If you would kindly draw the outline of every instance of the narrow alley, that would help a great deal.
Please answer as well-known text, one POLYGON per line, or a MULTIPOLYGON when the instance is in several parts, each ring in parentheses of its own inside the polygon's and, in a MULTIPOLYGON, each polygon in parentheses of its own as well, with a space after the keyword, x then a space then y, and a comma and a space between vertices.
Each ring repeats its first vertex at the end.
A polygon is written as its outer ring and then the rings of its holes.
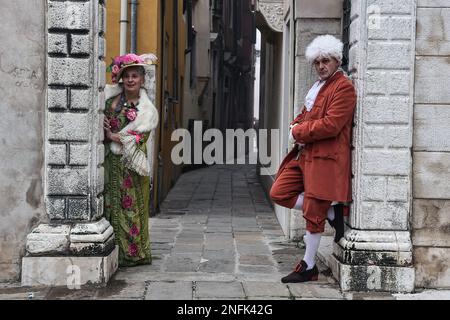
POLYGON ((165 300, 238 299, 345 299, 335 280, 331 277, 331 273, 319 262, 321 273, 317 282, 302 284, 281 284, 280 278, 291 271, 297 260, 303 253, 301 243, 297 244, 287 241, 284 236, 271 206, 259 184, 255 165, 218 165, 188 172, 182 175, 163 203, 161 213, 150 219, 153 264, 128 268, 120 268, 106 287, 83 286, 80 290, 71 290, 66 287, 41 289, 37 288, 32 289, 20 286, 0 289, 0 299, 132 299, 165 300))
POLYGON ((120 268, 106 286, 88 285, 73 289, 66 287, 22 287, 20 283, 0 284, 0 300, 151 300, 321 300, 442 299, 449 291, 437 291, 414 294, 395 294, 384 292, 343 292, 327 267, 318 260, 320 274, 317 282, 282 284, 280 278, 290 272, 304 252, 303 244, 290 241, 285 238, 272 208, 263 191, 254 165, 215 165, 183 174, 164 201, 160 213, 150 219, 150 233, 152 244, 153 264, 127 268, 120 268))

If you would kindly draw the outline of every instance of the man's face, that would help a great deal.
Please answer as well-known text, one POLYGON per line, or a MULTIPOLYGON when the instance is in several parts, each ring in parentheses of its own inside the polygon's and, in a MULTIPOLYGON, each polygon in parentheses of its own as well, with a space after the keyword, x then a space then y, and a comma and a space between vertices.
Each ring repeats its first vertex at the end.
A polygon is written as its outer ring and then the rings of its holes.
POLYGON ((333 75, 338 68, 339 68, 340 64, 335 58, 322 58, 318 57, 314 62, 315 69, 319 76, 321 80, 326 80, 333 75))

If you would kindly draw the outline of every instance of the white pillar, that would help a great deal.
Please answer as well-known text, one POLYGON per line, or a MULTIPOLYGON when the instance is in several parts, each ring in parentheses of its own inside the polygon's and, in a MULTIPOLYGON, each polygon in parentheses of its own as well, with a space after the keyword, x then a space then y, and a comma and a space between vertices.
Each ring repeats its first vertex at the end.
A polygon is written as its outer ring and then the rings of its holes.
POLYGON ((103 167, 104 155, 102 123, 103 119, 105 76, 105 9, 104 0, 93 0, 82 2, 65 2, 48 0, 48 43, 46 137, 46 146, 45 201, 49 224, 41 224, 27 236, 27 254, 22 261, 22 284, 27 286, 42 285, 81 285, 88 282, 95 283, 107 282, 117 268, 117 250, 111 225, 103 217, 103 167))
POLYGON ((412 265, 412 247, 409 224, 409 216, 411 211, 412 137, 412 120, 414 76, 415 30, 415 1, 367 0, 353 0, 351 11, 350 44, 350 59, 349 69, 357 89, 358 98, 353 143, 355 149, 353 153, 353 190, 354 200, 345 236, 334 248, 334 256, 332 265, 333 273, 339 279, 342 290, 369 290, 410 292, 414 290, 414 269, 412 265))

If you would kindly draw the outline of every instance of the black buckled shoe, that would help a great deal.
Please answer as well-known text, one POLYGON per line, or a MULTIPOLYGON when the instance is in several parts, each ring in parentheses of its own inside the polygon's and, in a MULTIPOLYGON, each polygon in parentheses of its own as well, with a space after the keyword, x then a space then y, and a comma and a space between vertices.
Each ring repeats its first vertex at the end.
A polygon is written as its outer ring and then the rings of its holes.
POLYGON ((334 242, 338 243, 340 239, 344 236, 344 226, 343 211, 344 207, 343 204, 338 204, 334 206, 335 217, 336 218, 332 221, 327 218, 327 220, 331 226, 335 229, 335 235, 334 242))
POLYGON ((298 263, 293 272, 286 276, 281 279, 282 284, 283 283, 297 283, 311 281, 317 281, 319 273, 318 269, 316 265, 311 269, 307 271, 307 266, 306 262, 302 260, 298 263))

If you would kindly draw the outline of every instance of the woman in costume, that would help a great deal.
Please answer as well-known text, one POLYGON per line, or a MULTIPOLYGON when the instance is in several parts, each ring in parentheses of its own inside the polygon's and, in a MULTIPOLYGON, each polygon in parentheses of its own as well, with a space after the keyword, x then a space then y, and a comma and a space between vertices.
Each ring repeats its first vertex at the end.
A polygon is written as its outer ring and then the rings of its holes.
POLYGON ((128 54, 115 58, 107 70, 112 72, 112 85, 107 85, 105 89, 106 102, 104 114, 105 146, 105 160, 104 164, 105 172, 105 216, 110 222, 114 229, 116 243, 119 248, 119 266, 131 266, 151 263, 151 254, 148 219, 149 219, 150 171, 146 145, 150 132, 158 126, 158 112, 148 97, 147 93, 143 86, 145 78, 145 72, 144 67, 153 63, 156 58, 152 55, 138 56, 134 54, 128 54))

